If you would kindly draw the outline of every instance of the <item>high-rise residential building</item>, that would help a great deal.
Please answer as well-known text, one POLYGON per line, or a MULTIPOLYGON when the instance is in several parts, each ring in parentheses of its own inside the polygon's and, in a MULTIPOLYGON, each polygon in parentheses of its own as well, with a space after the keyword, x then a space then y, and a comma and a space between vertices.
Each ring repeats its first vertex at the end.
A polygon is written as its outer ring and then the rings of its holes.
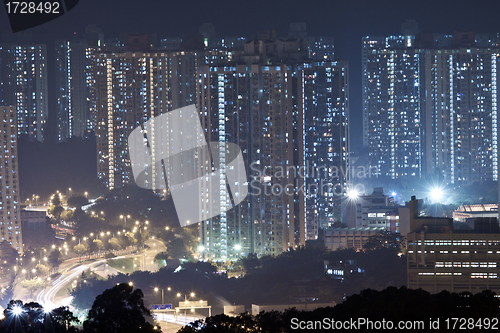
MULTIPOLYGON (((99 178, 111 189, 133 181, 127 147, 127 139, 132 130, 158 115, 191 104, 196 104, 207 142, 228 142, 237 144, 241 149, 248 176, 249 196, 232 210, 220 209, 224 213, 200 224, 200 236, 206 258, 233 259, 251 253, 276 255, 290 248, 305 244, 305 239, 317 239, 318 229, 342 219, 341 201, 347 185, 348 147, 348 71, 346 62, 329 60, 314 61, 308 58, 307 40, 301 39, 284 41, 266 39, 247 42, 242 50, 238 50, 213 47, 203 52, 187 51, 166 52, 160 51, 96 52, 94 61, 96 110, 95 126, 97 145, 99 178)), ((226 205, 232 200, 228 192, 219 204, 226 205)), ((225 163, 226 155, 216 160, 225 163)))
POLYGON ((276 255, 290 248, 305 244, 305 240, 317 238, 319 228, 342 219, 341 203, 347 181, 345 175, 348 158, 348 111, 347 66, 345 62, 324 61, 316 62, 308 60, 307 47, 303 47, 305 40, 298 39, 289 41, 271 40, 255 40, 245 44, 245 53, 229 61, 204 66, 199 72, 200 84, 198 105, 203 127, 207 132, 207 141, 235 143, 241 148, 249 177, 249 195, 240 205, 212 219, 202 222, 200 230, 204 258, 233 259, 249 253, 276 255))
POLYGON ((326 228, 336 222, 342 222, 343 216, 342 202, 348 182, 348 155, 349 151, 348 114, 348 69, 346 61, 321 61, 302 64, 303 97, 305 129, 302 133, 297 132, 296 135, 304 138, 305 175, 307 192, 306 199, 306 219, 307 239, 317 239, 319 228, 326 228))
POLYGON ((456 32, 452 35, 426 34, 363 38, 363 144, 369 148, 370 164, 378 168, 379 174, 393 178, 428 175, 441 176, 448 182, 471 183, 475 181, 496 180, 498 176, 497 139, 497 103, 498 99, 497 72, 499 49, 496 37, 480 34, 475 38, 473 32, 456 32))
POLYGON ((423 97, 425 114, 425 147, 424 152, 425 170, 427 174, 441 174, 449 182, 460 182, 471 183, 475 181, 497 180, 498 174, 497 143, 498 139, 497 132, 498 103, 497 68, 499 61, 500 48, 482 48, 467 46, 425 50, 423 57, 425 62, 422 71, 423 84, 426 89, 423 97))
POLYGON ((34 44, 0 44, 0 106, 15 106, 17 114, 18 135, 24 135, 33 140, 43 141, 43 133, 45 124, 47 119, 48 105, 47 66, 46 45, 34 44))
POLYGON ((334 58, 334 37, 318 37, 308 36, 309 48, 309 57, 314 60, 318 61, 333 60, 334 58))
POLYGON ((371 166, 376 167, 378 175, 394 178, 411 176, 418 177, 422 175, 422 134, 421 123, 422 119, 421 104, 420 50, 414 47, 413 40, 410 36, 393 36, 385 38, 379 38, 363 37, 363 52, 362 56, 363 74, 363 144, 369 148, 369 158, 371 166))
POLYGON ((127 146, 127 139, 133 129, 144 124, 148 120, 165 112, 195 103, 196 95, 196 67, 200 55, 196 52, 129 52, 104 52, 95 54, 95 128, 97 147, 98 176, 109 189, 122 186, 133 180, 127 146))
POLYGON ((304 158, 301 150, 295 151, 294 142, 303 147, 302 143, 294 139, 294 122, 302 120, 303 108, 293 91, 294 82, 301 78, 294 77, 294 67, 283 64, 274 66, 264 66, 257 64, 238 64, 226 62, 226 64, 205 66, 200 69, 199 110, 208 141, 236 143, 242 151, 249 180, 249 193, 247 198, 236 207, 200 224, 201 240, 204 248, 203 255, 208 258, 221 259, 235 259, 242 255, 251 253, 276 255, 289 248, 304 244, 305 238, 304 211, 304 193, 295 193, 295 183, 303 182, 303 178, 296 175, 298 160, 303 162, 304 158))
POLYGON ((57 88, 56 92, 57 102, 57 135, 58 141, 64 141, 73 137, 86 138, 89 132, 93 131, 94 101, 94 73, 93 71, 95 48, 89 47, 86 42, 78 41, 56 40, 56 82, 57 88))
POLYGON ((17 111, 15 106, 0 106, 0 110, 1 120, 0 124, 3 135, 0 165, 0 233, 1 241, 6 241, 21 254, 23 253, 22 233, 20 213, 21 210, 19 205, 20 197, 18 170, 18 165, 17 144, 18 140, 17 135, 17 111))

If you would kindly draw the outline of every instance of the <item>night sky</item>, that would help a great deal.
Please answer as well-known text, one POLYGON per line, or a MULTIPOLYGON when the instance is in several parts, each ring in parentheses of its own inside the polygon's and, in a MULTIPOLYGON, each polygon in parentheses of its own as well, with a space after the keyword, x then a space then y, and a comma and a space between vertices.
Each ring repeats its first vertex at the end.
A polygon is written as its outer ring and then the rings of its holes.
MULTIPOLYGON (((361 37, 365 35, 380 35, 399 34, 401 25, 406 19, 415 19, 419 25, 420 30, 452 34, 454 30, 462 30, 480 32, 500 32, 500 0, 465 1, 455 0, 423 0, 413 1, 391 0, 382 1, 372 0, 351 0, 347 1, 321 0, 296 1, 290 0, 254 0, 250 1, 228 0, 163 0, 132 0, 128 1, 110 0, 80 0, 79 4, 71 11, 59 18, 31 30, 37 40, 48 43, 48 47, 52 47, 51 41, 56 38, 83 37, 85 27, 90 24, 95 24, 104 30, 105 38, 118 37, 121 32, 144 33, 156 33, 158 38, 180 36, 184 33, 195 33, 204 22, 213 22, 218 36, 250 36, 256 32, 271 29, 276 30, 278 36, 286 36, 290 22, 306 22, 309 36, 333 36, 335 40, 335 55, 337 59, 349 60, 350 84, 351 138, 354 149, 361 144, 361 37)), ((0 8, 0 32, 9 34, 11 31, 5 10, 0 8)))

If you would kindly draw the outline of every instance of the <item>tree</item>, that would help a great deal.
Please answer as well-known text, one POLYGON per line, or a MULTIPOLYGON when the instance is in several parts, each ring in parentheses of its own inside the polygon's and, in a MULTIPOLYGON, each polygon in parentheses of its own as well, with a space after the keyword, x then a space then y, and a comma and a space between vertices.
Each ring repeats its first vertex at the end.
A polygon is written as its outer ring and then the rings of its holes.
POLYGON ((105 246, 104 242, 102 240, 98 239, 94 239, 93 242, 94 243, 96 248, 99 252, 103 250, 104 250, 105 246))
POLYGON ((149 234, 149 230, 144 228, 139 228, 139 230, 134 234, 138 248, 141 247, 148 238, 149 234))
POLYGON ((43 279, 39 278, 35 278, 28 280, 24 280, 21 282, 21 286, 24 288, 28 289, 28 290, 30 293, 31 297, 33 297, 33 291, 34 291, 41 288, 45 286, 45 282, 43 279))
POLYGON ((9 285, 0 292, 0 305, 4 307, 4 309, 7 305, 6 304, 13 298, 14 290, 13 286, 15 277, 13 275, 12 280, 10 285, 9 285))
POLYGON ((82 196, 71 196, 67 201, 68 205, 73 207, 80 208, 83 206, 88 204, 88 200, 86 197, 82 196))
POLYGON ((120 250, 121 248, 120 244, 117 238, 110 238, 108 241, 108 245, 111 250, 120 250))
POLYGON ((261 263, 259 259, 255 253, 249 253, 247 257, 241 259, 241 263, 246 273, 247 274, 251 274, 255 272, 261 265, 261 263))
POLYGON ((5 319, 1 322, 0 331, 12 333, 17 332, 49 332, 58 333, 69 332, 73 333, 79 331, 72 325, 78 322, 77 319, 67 307, 61 307, 48 311, 44 311, 43 307, 38 303, 34 302, 24 303, 19 300, 11 300, 4 311, 5 319))
POLYGON ((0 257, 1 263, 9 265, 13 265, 16 264, 16 259, 17 259, 19 255, 16 249, 11 246, 8 241, 3 241, 1 242, 0 243, 0 257))
POLYGON ((46 266, 42 264, 37 264, 35 268, 39 276, 43 276, 48 274, 49 272, 49 268, 46 266))
POLYGON ((81 255, 83 255, 87 250, 87 248, 82 244, 76 244, 73 249, 76 255, 77 254, 80 258, 81 261, 81 255))
POLYGON ((393 249, 397 252, 400 252, 404 246, 404 236, 396 233, 392 233, 389 231, 382 231, 378 233, 369 237, 367 243, 363 247, 363 249, 368 250, 375 250, 385 248, 393 249))
POLYGON ((79 320, 73 314, 69 309, 69 307, 65 307, 61 306, 61 307, 51 310, 48 315, 50 319, 47 322, 47 327, 53 326, 54 333, 65 332, 80 332, 73 324, 79 323, 79 320))
POLYGON ((178 238, 176 237, 166 244, 168 257, 170 259, 179 259, 190 255, 190 253, 187 249, 183 239, 182 238, 178 238))
POLYGON ((186 272, 188 272, 192 274, 200 273, 204 275, 208 275, 209 276, 217 272, 217 268, 213 263, 207 262, 191 262, 187 261, 189 262, 184 262, 182 265, 182 270, 186 272))
POLYGON ((131 232, 126 232, 124 236, 124 237, 126 240, 126 242, 127 246, 132 245, 134 245, 136 243, 136 239, 134 238, 134 234, 131 232))
POLYGON ((58 194, 54 194, 52 199, 51 202, 52 200, 52 205, 56 207, 59 206, 61 206, 61 202, 60 197, 58 194))
POLYGON ((117 332, 124 333, 151 333, 155 332, 154 325, 150 323, 153 321, 149 310, 144 306, 143 297, 143 292, 139 289, 134 289, 129 284, 121 283, 110 289, 105 290, 101 295, 97 296, 91 308, 88 313, 87 320, 83 323, 84 333, 101 333, 99 332, 113 333, 117 332))
POLYGON ((73 216, 74 214, 72 210, 66 209, 68 210, 64 210, 60 215, 60 219, 64 221, 69 222, 73 220, 73 216))
POLYGON ((58 268, 61 261, 62 254, 61 253, 58 249, 54 249, 50 254, 48 258, 48 261, 52 268, 58 268))
POLYGON ((48 213, 53 215, 57 221, 58 220, 59 220, 61 216, 61 214, 65 211, 63 207, 61 206, 52 206, 48 209, 48 213))

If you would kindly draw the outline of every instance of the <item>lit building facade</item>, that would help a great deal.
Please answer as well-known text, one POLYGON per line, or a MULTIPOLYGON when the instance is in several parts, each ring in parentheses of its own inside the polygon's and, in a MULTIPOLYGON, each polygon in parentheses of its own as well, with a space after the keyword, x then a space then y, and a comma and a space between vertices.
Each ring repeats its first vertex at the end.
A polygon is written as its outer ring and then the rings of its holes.
POLYGON ((326 228, 336 222, 343 222, 342 201, 348 181, 348 154, 349 150, 348 113, 349 102, 348 97, 348 69, 346 61, 322 61, 303 64, 303 96, 305 131, 296 135, 304 137, 304 144, 306 191, 306 221, 307 239, 317 239, 319 228, 326 228))
POLYGON ((364 245, 369 241, 369 237, 376 235, 386 230, 386 227, 361 227, 357 228, 327 228, 324 232, 324 247, 330 251, 335 251, 341 249, 349 249, 362 250, 364 245))
POLYGON ((264 66, 257 64, 235 64, 227 63, 223 66, 203 66, 199 73, 199 109, 203 127, 206 132, 207 141, 216 142, 229 142, 237 144, 242 151, 249 181, 249 193, 247 198, 235 208, 207 221, 203 221, 200 226, 201 242, 204 248, 203 256, 217 260, 236 259, 249 253, 276 255, 289 248, 305 244, 304 204, 304 194, 295 191, 295 184, 303 182, 303 178, 297 177, 294 158, 303 163, 304 157, 301 149, 295 150, 295 145, 303 147, 303 142, 294 138, 294 125, 302 127, 303 108, 293 93, 293 85, 296 80, 293 66, 282 65, 276 66, 264 66))
POLYGON ((497 71, 499 50, 497 37, 480 34, 476 36, 471 32, 455 32, 455 35, 426 34, 363 38, 363 145, 369 148, 370 164, 379 168, 379 174, 393 178, 412 176, 435 175, 443 176, 446 182, 469 184, 476 181, 489 181, 498 179, 498 150, 497 146, 498 96, 497 71))
POLYGON ((423 98, 425 102, 425 156, 424 162, 427 174, 441 174, 449 182, 460 182, 471 183, 477 181, 497 180, 498 174, 497 124, 498 112, 498 102, 497 67, 499 63, 500 48, 481 48, 471 46, 467 47, 453 47, 425 50, 423 57, 425 63, 422 72, 426 94, 423 98))
POLYGON ((207 132, 207 141, 235 143, 241 148, 249 177, 249 195, 243 203, 229 211, 201 224, 200 235, 205 257, 219 260, 234 259, 249 253, 276 255, 290 248, 305 244, 305 239, 317 239, 319 228, 325 228, 336 221, 342 221, 341 203, 348 180, 347 173, 349 144, 348 125, 348 68, 346 62, 329 60, 313 61, 308 59, 307 41, 302 38, 287 41, 273 40, 256 40, 246 43, 242 54, 229 52, 227 61, 214 61, 200 70, 199 97, 198 105, 203 126, 207 132))
POLYGON ((363 72, 363 144, 369 148, 369 158, 371 166, 377 167, 378 175, 394 178, 403 177, 420 177, 422 173, 422 144, 421 81, 420 74, 421 62, 419 49, 414 48, 413 39, 409 36, 392 36, 387 38, 377 37, 364 37, 362 58, 363 72))
POLYGON ((16 107, 17 117, 18 135, 28 136, 32 140, 43 141, 43 131, 47 119, 48 105, 47 66, 46 45, 36 44, 0 44, 0 105, 5 106, 11 105, 16 107))
POLYGON ((19 204, 20 196, 18 172, 17 137, 17 111, 14 106, 6 107, 0 106, 0 115, 2 116, 1 127, 2 125, 3 138, 0 169, 0 233, 1 241, 6 241, 21 254, 23 253, 22 231, 20 214, 21 209, 19 204))
POLYGON ((334 37, 317 37, 309 36, 307 39, 309 43, 309 58, 317 61, 332 60, 334 59, 334 37))
POLYGON ((95 95, 94 86, 94 60, 95 48, 88 46, 86 42, 78 41, 58 40, 56 43, 56 84, 57 88, 56 92, 57 104, 57 137, 58 141, 64 141, 73 137, 85 138, 94 128, 95 95))
POLYGON ((438 293, 444 290, 457 293, 464 292, 478 293, 484 290, 489 289, 496 292, 500 292, 500 236, 498 223, 496 218, 477 218, 474 224, 474 229, 461 232, 453 229, 453 220, 450 218, 418 217, 418 201, 413 197, 409 203, 410 211, 410 231, 407 235, 407 266, 408 288, 416 289, 421 288, 431 293, 438 293))
MULTIPOLYGON (((98 176, 109 189, 122 186, 133 181, 133 177, 128 153, 127 140, 132 130, 154 117, 171 110, 195 103, 196 95, 196 67, 200 56, 195 52, 130 52, 121 52, 96 53, 95 58, 95 129, 97 145, 98 176)), ((161 132, 161 128, 155 130, 161 132)))

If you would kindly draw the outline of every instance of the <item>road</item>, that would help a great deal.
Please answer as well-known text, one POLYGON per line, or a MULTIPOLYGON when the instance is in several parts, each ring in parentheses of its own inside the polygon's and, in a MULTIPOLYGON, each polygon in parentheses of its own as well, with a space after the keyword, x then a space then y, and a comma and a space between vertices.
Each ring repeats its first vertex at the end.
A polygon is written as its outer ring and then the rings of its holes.
POLYGON ((36 301, 40 304, 42 304, 44 308, 48 309, 52 309, 56 308, 60 306, 70 306, 71 299, 69 296, 60 301, 56 303, 55 296, 61 288, 72 281, 77 279, 81 274, 85 270, 91 269, 107 261, 107 259, 102 259, 89 264, 79 265, 62 273, 60 277, 52 282, 51 286, 47 287, 38 294, 36 301))
MULTIPOLYGON (((52 309, 61 306, 68 306, 71 302, 71 298, 70 296, 60 299, 56 299, 55 296, 63 287, 72 281, 76 280, 82 273, 82 272, 90 269, 95 273, 105 277, 109 275, 114 275, 120 273, 120 271, 106 264, 108 259, 96 259, 96 261, 62 269, 62 274, 47 287, 38 294, 35 300, 46 308, 52 309)), ((132 253, 114 258, 115 259, 131 257, 135 257, 139 255, 143 258, 141 264, 141 270, 155 271, 159 270, 154 261, 156 254, 165 250, 165 245, 160 241, 156 239, 147 239, 146 244, 149 248, 145 251, 141 253, 132 253)), ((68 266, 66 261, 64 266, 68 266)))
POLYGON ((156 313, 152 316, 159 321, 163 331, 167 332, 177 332, 181 327, 186 325, 199 319, 203 319, 207 316, 198 315, 194 314, 195 315, 189 315, 188 312, 182 312, 182 311, 177 314, 156 313))

